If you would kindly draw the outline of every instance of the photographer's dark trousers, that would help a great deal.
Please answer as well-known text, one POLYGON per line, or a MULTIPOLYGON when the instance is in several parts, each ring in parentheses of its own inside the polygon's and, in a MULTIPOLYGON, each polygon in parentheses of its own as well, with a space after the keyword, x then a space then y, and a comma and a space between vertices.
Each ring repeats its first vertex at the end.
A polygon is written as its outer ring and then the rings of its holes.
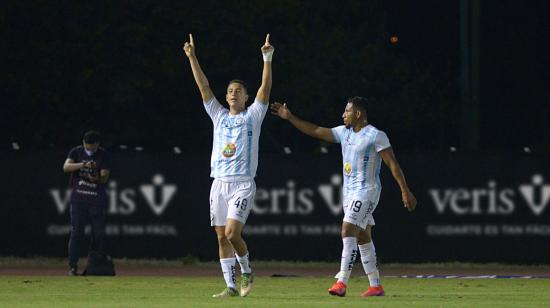
POLYGON ((69 254, 69 267, 76 267, 78 263, 80 247, 85 235, 85 226, 89 223, 91 227, 92 234, 90 242, 90 251, 103 251, 103 241, 105 233, 105 228, 106 206, 77 202, 73 202, 70 206, 71 228, 72 226, 70 237, 68 250, 69 254))

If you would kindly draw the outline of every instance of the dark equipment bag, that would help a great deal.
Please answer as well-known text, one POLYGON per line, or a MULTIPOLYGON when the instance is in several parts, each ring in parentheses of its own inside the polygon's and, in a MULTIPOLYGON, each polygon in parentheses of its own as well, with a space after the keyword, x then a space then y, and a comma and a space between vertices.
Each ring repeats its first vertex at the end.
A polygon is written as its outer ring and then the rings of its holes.
POLYGON ((89 253, 87 266, 82 275, 85 276, 114 276, 116 275, 113 262, 111 257, 102 252, 92 251, 89 253))

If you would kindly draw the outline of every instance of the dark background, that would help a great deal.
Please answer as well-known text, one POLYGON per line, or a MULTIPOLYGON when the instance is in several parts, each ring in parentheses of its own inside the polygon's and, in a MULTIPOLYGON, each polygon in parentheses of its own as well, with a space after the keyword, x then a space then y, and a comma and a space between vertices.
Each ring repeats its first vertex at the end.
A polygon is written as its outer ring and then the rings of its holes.
MULTIPOLYGON (((518 264, 550 263, 550 174, 550 161, 543 155, 519 153, 480 156, 456 152, 446 154, 422 152, 401 156, 400 163, 406 167, 407 178, 419 203, 414 213, 403 209, 399 188, 385 167, 381 171, 382 194, 374 215, 376 224, 373 232, 379 262, 502 262, 518 264), (540 208, 540 213, 533 210, 519 189, 526 185, 534 191, 532 203, 540 208), (532 185, 536 176, 544 177, 542 185, 532 185), (449 228, 457 231, 440 233, 429 230, 449 228), (480 232, 461 232, 474 228, 480 232)), ((218 260, 218 250, 215 233, 210 226, 208 199, 211 182, 207 155, 139 152, 126 151, 124 156, 117 154, 116 166, 108 184, 109 198, 107 224, 106 250, 115 258, 165 258, 172 259, 191 256, 203 261, 218 260), (141 189, 154 183, 152 179, 161 174, 164 184, 177 185, 177 191, 160 214, 154 214, 141 189), (151 225, 172 227, 178 234, 125 233, 123 227, 146 228, 151 225), (121 231, 117 234, 107 231, 114 226, 121 231)), ((292 155, 261 154, 255 203, 243 232, 253 260, 326 261, 340 261, 342 244, 340 228, 342 218, 341 195, 341 155, 334 153, 318 155, 292 153, 292 155), (279 233, 254 231, 262 228, 279 228, 279 233), (302 231, 303 227, 322 230, 314 233, 302 231), (298 232, 294 233, 283 232, 290 227, 298 232), (328 185, 328 195, 321 193, 328 185), (340 183, 334 183, 333 178, 339 178, 340 183)), ((48 162, 64 161, 64 152, 47 151, 2 153, 0 157, 6 165, 4 172, 10 180, 0 187, 2 199, 2 214, 0 218, 0 255, 66 257, 70 226, 67 206, 61 212, 51 196, 54 190, 66 201, 67 176, 59 171, 59 166, 48 162), (48 174, 47 182, 43 177, 28 174, 48 174), (58 231, 50 233, 52 226, 58 231)), ((154 199, 157 204, 163 197, 163 185, 154 188, 154 199)), ((81 245, 81 256, 87 255, 87 245, 81 245)))
MULTIPOLYGON (((184 152, 211 152, 211 123, 204 110, 188 62, 181 48, 189 33, 194 33, 198 58, 217 97, 223 99, 227 81, 234 78, 246 79, 254 95, 261 78, 261 46, 267 33, 271 33, 272 43, 275 47, 271 101, 286 101, 296 114, 327 127, 340 125, 346 98, 357 95, 369 97, 369 121, 387 132, 397 150, 448 151, 451 145, 461 151, 461 125, 470 126, 459 116, 468 110, 461 108, 459 82, 460 70, 459 1, 227 1, 100 1, 91 3, 82 1, 5 1, 0 6, 1 63, 0 88, 3 105, 1 116, 1 149, 10 150, 14 141, 23 150, 54 148, 67 150, 80 141, 84 131, 95 127, 105 135, 104 145, 114 151, 122 145, 143 147, 145 151, 169 151, 176 145, 184 152), (390 44, 392 34, 399 38, 398 44, 390 44)), ((480 1, 479 100, 479 150, 502 151, 550 151, 550 96, 549 1, 480 1)), ((279 153, 285 145, 295 151, 308 153, 318 151, 319 142, 301 135, 287 123, 268 115, 264 123, 261 151, 279 153)))

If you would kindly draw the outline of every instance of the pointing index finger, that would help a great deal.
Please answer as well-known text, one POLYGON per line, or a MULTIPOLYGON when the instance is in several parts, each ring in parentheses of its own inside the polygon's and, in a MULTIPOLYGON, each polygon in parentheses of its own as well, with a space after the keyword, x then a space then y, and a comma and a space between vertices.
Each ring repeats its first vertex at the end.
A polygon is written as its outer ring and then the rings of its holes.
POLYGON ((270 44, 269 39, 270 41, 270 34, 267 34, 265 42, 266 45, 269 45, 270 44))
POLYGON ((191 46, 192 45, 194 45, 194 40, 192 35, 190 32, 189 37, 191 46))

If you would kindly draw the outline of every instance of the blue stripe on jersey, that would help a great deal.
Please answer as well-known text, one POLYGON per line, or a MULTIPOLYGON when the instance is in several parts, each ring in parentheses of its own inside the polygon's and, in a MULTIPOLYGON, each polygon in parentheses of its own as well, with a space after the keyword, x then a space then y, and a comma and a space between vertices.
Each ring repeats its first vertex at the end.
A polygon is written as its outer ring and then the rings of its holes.
MULTIPOLYGON (((242 170, 238 170, 244 167, 239 160, 242 154, 243 150, 238 148, 235 152, 232 162, 234 167, 234 171, 232 172, 228 170, 225 175, 231 174, 235 175, 236 174, 241 174, 242 170)), ((235 144, 239 147, 244 144, 243 141, 243 132, 242 125, 239 129, 239 133, 236 140, 235 139, 235 144)), ((233 129, 237 129, 236 127, 232 127, 232 132, 234 130, 233 129)), ((232 164, 226 164, 229 166, 232 164)))
POLYGON ((380 159, 382 158, 378 159, 378 163, 376 175, 377 179, 378 186, 379 186, 381 190, 381 186, 382 187, 379 174, 380 174, 381 167, 382 163, 382 159, 380 159))
POLYGON ((253 125, 250 120, 247 123, 247 142, 248 140, 247 149, 247 157, 246 170, 245 174, 250 176, 254 176, 251 173, 251 164, 252 162, 251 157, 252 153, 253 135, 253 125))
POLYGON ((367 144, 367 148, 366 146, 365 151, 363 154, 363 177, 361 183, 361 189, 362 191, 365 187, 369 176, 368 163, 369 159, 373 159, 370 157, 370 152, 372 147, 372 143, 371 142, 373 134, 371 133, 370 129, 367 128, 365 132, 365 137, 367 144))
POLYGON ((351 139, 353 135, 351 129, 347 129, 341 144, 344 145, 344 142, 346 146, 343 146, 343 149, 345 149, 345 153, 343 150, 343 157, 345 161, 346 162, 351 164, 352 168, 352 173, 348 176, 344 176, 344 189, 345 187, 344 194, 346 195, 348 194, 350 189, 349 186, 349 179, 352 177, 354 170, 353 160, 352 160, 348 162, 346 160, 349 156, 349 148, 347 145, 353 141, 351 139))
MULTIPOLYGON (((222 115, 219 120, 217 125, 214 125, 214 139, 212 153, 216 153, 217 149, 219 149, 220 145, 220 137, 215 135, 220 133, 216 130, 216 127, 220 125, 221 120, 223 117, 222 115)), ((216 178, 219 173, 218 169, 219 167, 218 160, 214 157, 212 164, 212 173, 212 177, 216 178)))

